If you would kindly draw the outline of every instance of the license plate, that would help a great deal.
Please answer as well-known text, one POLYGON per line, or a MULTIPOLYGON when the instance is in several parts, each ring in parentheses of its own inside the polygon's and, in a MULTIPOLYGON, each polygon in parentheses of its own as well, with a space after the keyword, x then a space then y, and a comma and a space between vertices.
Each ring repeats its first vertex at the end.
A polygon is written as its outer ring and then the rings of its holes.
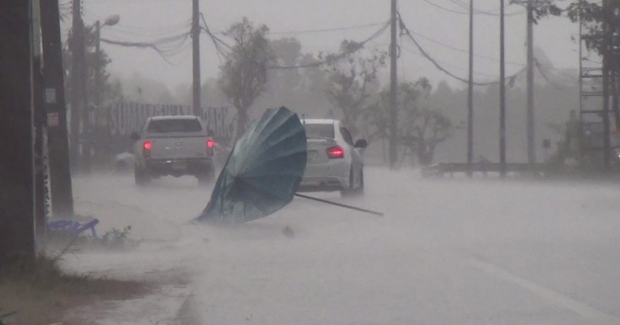
POLYGON ((308 161, 314 161, 318 160, 319 154, 318 156, 318 151, 314 151, 308 151, 307 154, 308 161))
POLYGON ((177 170, 182 170, 186 169, 187 165, 185 162, 173 162, 172 165, 172 169, 177 170))

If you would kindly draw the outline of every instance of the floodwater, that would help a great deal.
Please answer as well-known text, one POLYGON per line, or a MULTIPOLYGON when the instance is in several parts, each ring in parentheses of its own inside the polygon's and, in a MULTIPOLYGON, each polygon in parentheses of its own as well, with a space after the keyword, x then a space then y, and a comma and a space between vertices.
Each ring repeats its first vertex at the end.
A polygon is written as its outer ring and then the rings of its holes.
POLYGON ((65 258, 66 265, 78 271, 134 279, 158 277, 179 280, 157 294, 100 311, 100 324, 143 324, 161 323, 178 324, 255 324, 283 325, 298 324, 562 324, 620 324, 620 199, 620 186, 570 183, 533 183, 487 179, 421 179, 418 171, 410 170, 393 173, 377 168, 367 168, 366 194, 363 199, 341 199, 337 193, 318 193, 319 197, 385 212, 384 218, 314 202, 297 199, 273 216, 231 228, 216 228, 189 222, 207 205, 211 189, 200 187, 193 178, 156 180, 150 188, 139 189, 134 186, 132 175, 105 175, 75 180, 77 212, 100 218, 99 232, 132 225, 131 239, 140 241, 139 246, 126 252, 103 253, 79 252, 65 258), (282 231, 287 225, 293 232, 287 236, 282 231))

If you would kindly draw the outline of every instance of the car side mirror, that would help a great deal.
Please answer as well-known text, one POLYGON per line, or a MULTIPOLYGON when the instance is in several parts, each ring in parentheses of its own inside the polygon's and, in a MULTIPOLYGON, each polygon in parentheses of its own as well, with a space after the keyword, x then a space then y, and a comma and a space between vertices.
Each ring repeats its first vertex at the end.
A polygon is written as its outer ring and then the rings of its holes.
POLYGON ((356 141, 355 146, 357 148, 362 148, 362 149, 367 147, 368 145, 368 144, 367 140, 363 139, 360 139, 356 141))
POLYGON ((130 136, 130 138, 134 141, 138 141, 140 139, 140 135, 138 133, 134 132, 132 132, 130 136))

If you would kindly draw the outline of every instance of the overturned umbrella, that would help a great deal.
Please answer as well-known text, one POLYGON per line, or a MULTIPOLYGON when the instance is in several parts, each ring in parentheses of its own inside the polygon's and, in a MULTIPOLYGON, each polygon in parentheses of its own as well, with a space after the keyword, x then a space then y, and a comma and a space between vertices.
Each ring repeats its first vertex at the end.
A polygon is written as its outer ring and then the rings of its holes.
POLYGON ((305 130, 297 115, 285 107, 277 109, 268 109, 259 120, 255 121, 235 145, 215 184, 209 203, 197 220, 215 223, 243 223, 267 216, 286 206, 295 196, 380 215, 379 213, 325 200, 310 197, 296 193, 305 171, 307 156, 307 143, 305 130))

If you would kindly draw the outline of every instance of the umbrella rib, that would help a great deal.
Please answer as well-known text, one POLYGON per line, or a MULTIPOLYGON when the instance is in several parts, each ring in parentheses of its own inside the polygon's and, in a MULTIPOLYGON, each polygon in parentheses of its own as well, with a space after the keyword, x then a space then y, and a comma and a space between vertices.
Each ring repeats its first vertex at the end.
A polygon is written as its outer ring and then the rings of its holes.
MULTIPOLYGON (((297 136, 297 134, 302 132, 295 132, 293 133, 287 133, 286 136, 278 140, 277 142, 270 144, 270 148, 277 145, 284 141, 293 137, 297 136)), ((265 141, 268 136, 269 135, 273 133, 273 132, 266 133, 266 135, 261 132, 259 133, 260 137, 253 141, 255 143, 259 143, 263 141, 265 141)), ((256 146, 255 146, 248 151, 248 156, 254 155, 255 153, 260 147, 256 146)), ((290 117, 283 121, 277 126, 279 127, 283 125, 291 119, 294 115, 291 115, 290 117)), ((303 133, 305 133, 304 129, 303 133)))
MULTIPOLYGON (((296 115, 289 115, 286 119, 279 121, 280 123, 276 125, 275 129, 276 129, 280 127, 286 123, 292 118, 296 115)), ((273 129, 272 131, 264 134, 261 132, 258 134, 263 135, 259 138, 257 138, 255 142, 264 141, 266 137, 265 134, 268 135, 273 133, 273 129)), ((269 125, 269 123, 266 123, 262 131, 265 131, 265 127, 269 125)))
POLYGON ((266 165, 274 161, 288 157, 298 154, 302 154, 306 151, 305 150, 303 151, 297 151, 291 152, 285 155, 277 157, 274 157, 259 164, 260 165, 252 166, 252 169, 257 169, 266 165))

